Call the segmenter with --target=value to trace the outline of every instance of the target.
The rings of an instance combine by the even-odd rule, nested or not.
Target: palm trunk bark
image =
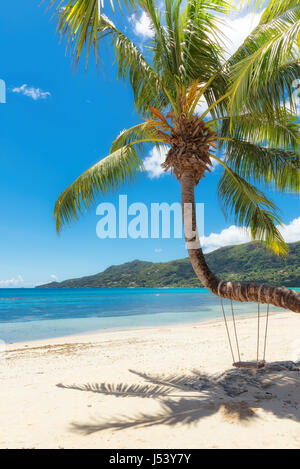
[[[182,206],[185,231],[185,237],[188,249],[188,253],[194,270],[204,287],[208,288],[213,293],[221,297],[243,302],[254,301],[252,302],[267,303],[290,310],[294,312],[300,313],[300,292],[283,287],[273,287],[268,285],[249,282],[236,282],[222,281],[213,274],[207,264],[200,245],[197,241],[196,230],[197,230],[195,210],[194,189],[194,175],[190,172],[184,172],[181,178]],[[191,208],[191,219],[187,220],[187,209]],[[187,229],[187,224],[192,225]]]

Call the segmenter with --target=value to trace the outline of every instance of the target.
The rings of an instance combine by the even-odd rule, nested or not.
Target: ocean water
[[[0,289],[0,341],[8,342],[16,342],[50,338],[68,335],[113,329],[123,329],[196,322],[218,318],[222,317],[220,300],[205,289]],[[235,303],[236,314],[254,314],[257,310],[257,305],[253,303]],[[225,308],[230,314],[230,303],[225,300]],[[271,310],[276,311],[275,306]]]

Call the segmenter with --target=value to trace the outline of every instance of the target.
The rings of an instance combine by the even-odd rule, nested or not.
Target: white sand
[[[10,344],[7,348],[6,359],[0,361],[1,388],[0,393],[0,448],[241,448],[300,448],[300,370],[288,370],[288,364],[274,365],[274,361],[300,360],[300,315],[283,313],[270,317],[270,329],[267,358],[271,365],[262,372],[243,372],[231,368],[231,359],[225,333],[224,324],[220,322],[137,330],[108,332],[22,344]],[[239,336],[245,359],[255,358],[256,319],[238,319]]]

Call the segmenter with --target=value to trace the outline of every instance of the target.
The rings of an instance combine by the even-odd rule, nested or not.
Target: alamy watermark
[[[4,80],[0,79],[0,104],[5,104],[6,102],[6,84]]]
[[[101,239],[109,238],[114,239],[125,239],[129,238],[136,239],[140,238],[145,239],[151,238],[152,239],[181,239],[186,238],[188,249],[197,249],[200,245],[199,237],[204,236],[204,203],[199,203],[195,204],[195,214],[198,230],[194,229],[193,216],[193,205],[190,203],[184,203],[184,233],[183,230],[183,220],[181,203],[175,202],[171,204],[165,202],[159,203],[151,203],[149,208],[145,203],[137,202],[128,205],[127,195],[119,195],[118,207],[111,203],[103,203],[99,204],[96,210],[96,214],[101,217],[97,224],[96,229],[97,236]]]

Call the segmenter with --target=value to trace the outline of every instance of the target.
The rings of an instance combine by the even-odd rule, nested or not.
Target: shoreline
[[[27,345],[37,343],[43,343],[45,344],[49,341],[67,341],[72,338],[76,338],[77,339],[89,336],[96,336],[102,334],[109,334],[136,331],[151,331],[159,329],[179,328],[184,326],[197,327],[202,325],[207,326],[221,323],[225,328],[223,317],[217,318],[216,317],[211,319],[205,319],[197,321],[178,322],[170,322],[169,324],[133,326],[117,327],[89,330],[89,331],[39,339],[24,340],[18,341],[6,342],[6,345]],[[257,318],[257,313],[236,314],[234,318],[238,321],[242,321]],[[284,310],[277,311],[269,311],[269,318],[276,315],[293,314],[298,314],[296,313],[284,312]],[[3,323],[5,324],[14,325],[38,323],[43,323],[43,320],[39,321],[33,321],[10,323]],[[73,319],[79,320],[92,319],[99,319],[91,317],[92,318],[78,318],[62,319],[48,320],[53,322],[64,321],[69,321]],[[261,311],[261,319],[263,322],[266,316],[265,311]],[[227,312],[227,318],[230,324],[232,319],[231,314]]]

